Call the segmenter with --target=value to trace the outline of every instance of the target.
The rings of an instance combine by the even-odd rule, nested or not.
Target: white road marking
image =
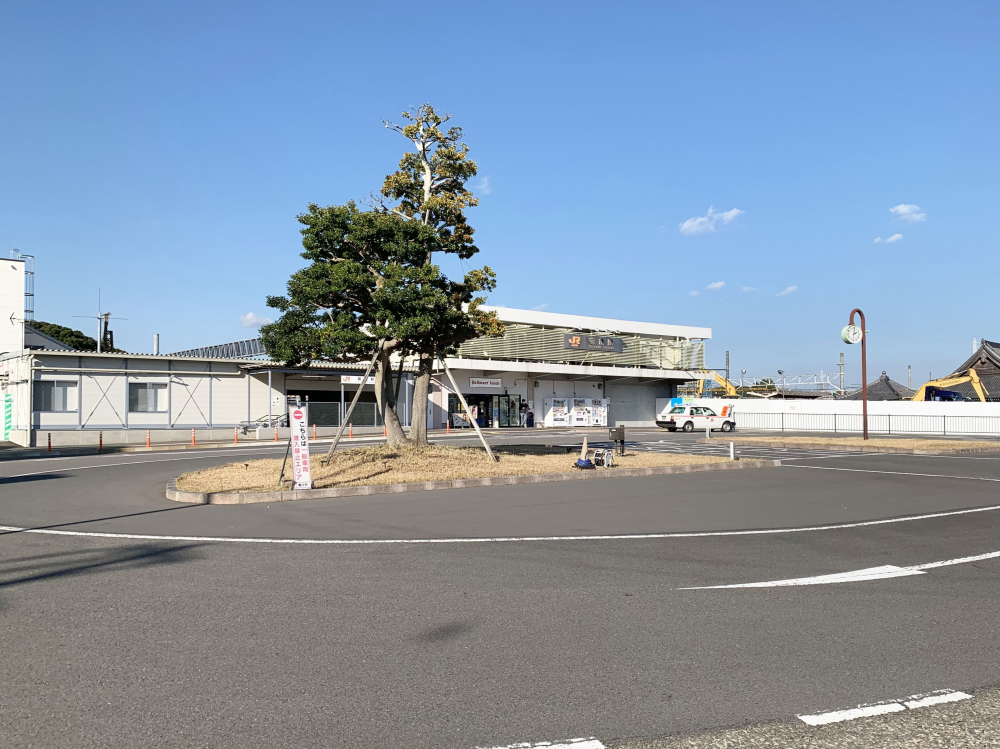
[[[857,708],[812,715],[799,715],[799,719],[810,725],[815,726],[873,716],[896,712],[901,712],[907,710],[904,706],[897,702],[883,704],[863,706]]]
[[[0,532],[23,533],[137,540],[163,540],[279,544],[326,545],[450,544],[571,541],[611,541],[768,535],[838,530],[932,519],[1000,510],[1000,505],[941,512],[914,516],[829,525],[771,529],[610,535],[496,537],[476,537],[405,539],[302,539],[235,537],[187,536],[75,531],[7,526],[0,526]],[[941,566],[991,558],[1000,554],[989,554],[929,564]],[[922,565],[911,569],[923,569]]]
[[[681,590],[748,588],[821,585],[874,580],[914,575],[927,574],[923,571],[887,565],[878,567],[810,577],[727,585],[681,588]]]
[[[594,738],[579,738],[558,742],[520,743],[498,747],[494,747],[490,749],[599,749],[606,749],[604,744],[600,741]]]
[[[824,466],[789,465],[786,467],[809,470],[823,470],[834,471],[857,472],[877,474],[899,475],[921,477],[929,477],[994,482],[1000,482],[1000,478],[975,477],[963,476],[921,473],[896,471],[888,471],[868,469],[859,469]]]
[[[832,711],[824,713],[796,716],[801,720],[809,725],[816,726],[873,716],[906,711],[934,705],[971,699],[972,695],[962,692],[946,689],[926,694],[915,695],[902,699],[862,705],[852,709]]]
[[[978,555],[903,567],[890,565],[818,576],[750,583],[680,588],[680,590],[696,590],[801,586],[866,581],[898,577],[925,574],[927,570],[991,559],[1000,558],[1000,551]]]

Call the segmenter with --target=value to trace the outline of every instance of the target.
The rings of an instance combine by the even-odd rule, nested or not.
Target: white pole
[[[735,451],[734,442],[730,442],[729,447],[730,459],[731,461],[735,461]]]
[[[347,425],[347,420],[351,414],[360,397],[369,375],[374,367],[384,345],[384,340],[380,340],[375,353],[372,358],[364,375],[362,376],[361,381],[349,407],[346,414],[342,417],[340,426],[333,442],[326,456],[321,462],[323,465],[329,463]]]
[[[444,368],[446,374],[451,384],[465,411],[470,417],[470,421],[481,441],[492,462],[497,463],[497,459],[494,455],[479,426],[477,419],[471,418],[471,414],[468,405],[457,384],[450,369],[442,356],[438,356]]]
[[[153,355],[159,355],[160,351],[159,350],[159,334],[155,332],[153,339]]]
[[[706,425],[706,440],[710,442],[711,436],[711,429],[710,425]]]

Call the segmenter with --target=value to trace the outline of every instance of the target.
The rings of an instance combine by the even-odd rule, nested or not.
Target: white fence
[[[868,429],[870,433],[883,434],[920,434],[950,436],[961,435],[985,435],[1000,436],[1000,416],[975,415],[875,414],[868,415]],[[863,415],[853,413],[804,413],[798,412],[758,413],[743,411],[737,408],[735,412],[737,428],[746,430],[789,431],[804,431],[858,433],[863,432]]]

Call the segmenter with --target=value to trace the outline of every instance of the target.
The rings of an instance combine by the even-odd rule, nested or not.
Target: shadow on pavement
[[[66,475],[61,473],[53,473],[49,474],[39,474],[19,476],[4,477],[0,477],[0,485],[27,482],[66,478]]]
[[[140,512],[75,521],[44,526],[35,526],[21,530],[12,530],[0,531],[0,536],[23,533],[27,531],[58,529],[82,524],[86,524],[147,515],[186,509],[193,509],[206,506],[204,505],[184,504],[178,506]]]
[[[0,562],[0,589],[31,583],[108,571],[129,570],[164,564],[175,564],[197,560],[201,556],[196,550],[201,544],[145,544],[108,549],[99,549],[23,558]],[[48,557],[52,561],[41,561]],[[22,564],[27,561],[34,564]]]

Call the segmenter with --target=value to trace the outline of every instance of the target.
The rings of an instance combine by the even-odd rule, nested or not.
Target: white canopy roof
[[[482,309],[496,312],[500,320],[504,322],[612,333],[628,333],[688,339],[711,339],[711,328],[631,321],[530,310],[523,310],[505,307],[482,306]]]

